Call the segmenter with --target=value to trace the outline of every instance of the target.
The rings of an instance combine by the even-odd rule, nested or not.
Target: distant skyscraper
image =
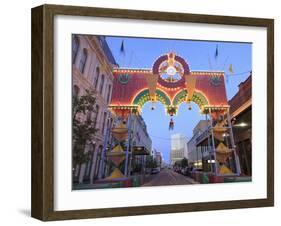
[[[177,161],[181,160],[184,158],[188,158],[187,153],[188,153],[187,144],[187,137],[182,134],[178,133],[180,134],[175,134],[171,135],[171,147],[170,158],[170,162],[172,165]]]

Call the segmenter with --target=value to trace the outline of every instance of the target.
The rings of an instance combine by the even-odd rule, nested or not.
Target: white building
[[[196,147],[197,142],[196,140],[203,132],[207,130],[208,122],[207,120],[200,120],[193,130],[193,136],[188,142],[188,150],[189,164],[196,168],[201,168],[202,166],[202,154],[204,154],[206,152],[207,148],[207,146],[202,146]]]
[[[135,146],[140,147],[144,147],[149,153],[149,155],[152,151],[152,141],[147,131],[147,128],[145,123],[141,115],[131,115],[131,122],[132,138],[132,145]]]
[[[180,134],[175,134],[171,135],[171,145],[170,160],[170,164],[173,165],[174,165],[175,162],[184,159],[182,158],[187,158],[188,160],[188,156],[187,137],[182,134],[178,133]]]
[[[157,167],[158,167],[162,168],[164,163],[163,159],[163,155],[162,152],[158,151],[156,151],[155,156],[156,164],[157,162]]]
[[[72,35],[72,67],[73,89],[73,95],[77,95],[80,96],[84,94],[86,89],[95,91],[96,104],[95,107],[95,112],[90,113],[89,117],[96,121],[96,129],[98,129],[94,140],[93,140],[86,145],[85,152],[90,152],[90,159],[88,162],[81,165],[73,166],[74,176],[74,180],[80,183],[87,180],[91,182],[98,177],[98,173],[105,134],[107,129],[110,124],[110,120],[108,120],[111,116],[108,107],[111,100],[113,81],[113,77],[112,70],[116,65],[114,58],[103,36],[77,35]]]
[[[140,173],[144,173],[145,172],[145,168],[146,156],[151,155],[152,155],[153,152],[152,147],[152,141],[147,131],[147,128],[145,123],[141,115],[132,115],[130,116],[131,124],[131,128],[132,134],[131,132],[132,140],[132,146],[135,154],[130,156],[134,158],[134,163],[141,166],[141,170]]]

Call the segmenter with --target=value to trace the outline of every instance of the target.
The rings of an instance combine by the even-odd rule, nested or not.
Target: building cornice
[[[90,37],[86,36],[86,40],[87,40],[91,48],[96,54],[97,57],[101,65],[101,66],[105,66],[105,71],[109,76],[110,74],[111,79],[113,79],[113,77],[112,73],[113,67],[107,58],[102,49],[99,43],[99,42],[96,37],[88,38]]]
[[[123,67],[121,68],[113,68],[113,73],[137,73],[148,74],[152,74],[152,69],[150,68],[131,68]],[[198,75],[215,76],[224,76],[224,72],[222,71],[215,71],[193,70],[195,71],[190,71],[191,75]]]
[[[249,100],[242,104],[239,108],[234,111],[231,115],[232,118],[236,117],[241,113],[251,106],[252,104],[252,99],[249,99]]]

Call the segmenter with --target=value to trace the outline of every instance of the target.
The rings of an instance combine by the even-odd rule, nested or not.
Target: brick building
[[[245,175],[251,176],[252,172],[252,74],[250,74],[248,78],[243,82],[239,83],[239,90],[233,98],[229,100],[231,120],[232,120],[234,137],[235,142],[239,156],[241,168],[241,173]]]

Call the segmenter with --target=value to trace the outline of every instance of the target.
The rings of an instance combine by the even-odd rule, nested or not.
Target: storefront
[[[252,97],[251,93],[252,84],[251,73],[250,76],[243,82],[239,86],[239,90],[235,96],[229,101],[231,118],[234,137],[236,148],[239,154],[240,165],[241,169],[241,174],[244,175],[251,176],[252,172]]]

